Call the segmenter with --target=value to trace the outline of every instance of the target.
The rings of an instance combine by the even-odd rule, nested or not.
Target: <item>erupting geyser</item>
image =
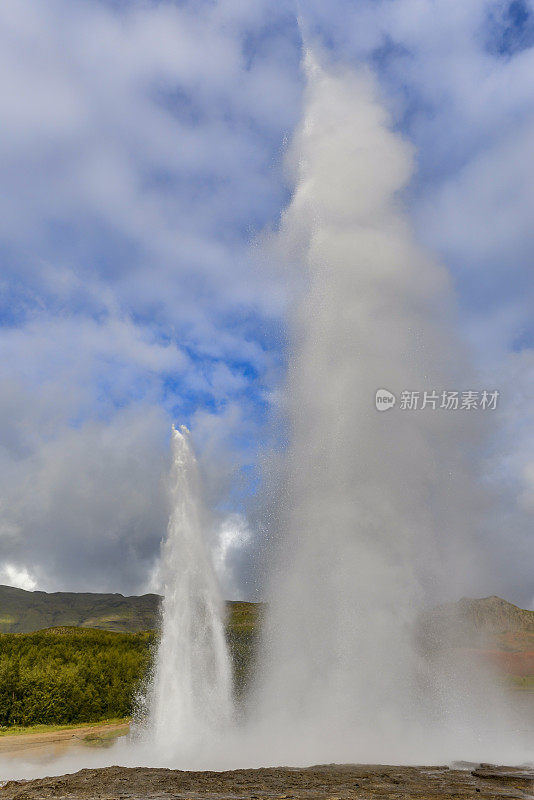
[[[232,685],[230,664],[224,633],[224,610],[205,537],[206,523],[197,463],[191,448],[187,429],[182,426],[179,431],[172,427],[171,513],[167,538],[162,546],[161,565],[164,594],[162,610],[162,629],[155,669],[148,695],[148,735],[160,754],[175,758],[175,765],[180,765],[180,760],[209,749],[213,736],[218,734],[230,723],[232,716]]]
[[[307,86],[303,120],[295,134],[288,157],[296,185],[276,238],[283,257],[302,265],[308,286],[294,314],[287,396],[290,436],[281,558],[271,594],[256,711],[269,739],[270,763],[382,762],[425,762],[447,758],[514,758],[519,750],[503,750],[510,740],[497,698],[479,674],[473,681],[466,666],[420,638],[418,614],[427,606],[474,591],[473,533],[480,524],[481,416],[464,411],[452,413],[435,404],[415,410],[396,408],[380,414],[375,407],[376,390],[385,386],[399,398],[402,392],[466,391],[476,384],[454,331],[454,313],[447,273],[421,250],[412,234],[399,197],[412,174],[412,148],[390,129],[388,116],[377,98],[377,89],[368,71],[323,70],[309,53],[306,58]]]
[[[302,764],[334,762],[429,763],[453,758],[515,762],[529,752],[523,745],[525,731],[512,730],[494,684],[436,638],[432,627],[421,625],[421,610],[477,591],[474,552],[485,502],[478,478],[482,473],[484,422],[476,412],[452,412],[435,402],[416,409],[397,406],[382,414],[375,407],[376,390],[439,395],[443,390],[469,391],[476,382],[455,331],[454,305],[447,274],[422,251],[411,232],[400,198],[412,172],[412,148],[392,130],[369,72],[324,71],[308,53],[304,115],[289,152],[296,187],[275,240],[283,258],[301,265],[308,283],[294,314],[287,394],[290,431],[281,550],[274,575],[257,675],[247,720],[229,730],[232,714],[231,672],[224,638],[222,606],[206,542],[198,472],[185,429],[173,430],[172,514],[161,558],[165,590],[162,634],[149,701],[149,730],[159,750],[183,758],[173,766],[203,765]]]

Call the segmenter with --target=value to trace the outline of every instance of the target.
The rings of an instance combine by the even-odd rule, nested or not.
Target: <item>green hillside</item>
[[[31,592],[8,586],[0,586],[0,633],[24,633],[59,626],[70,626],[94,628],[120,632],[135,632],[157,628],[158,622],[158,611],[161,597],[154,594],[126,597],[120,594],[67,593],[63,592],[49,593],[38,591]]]
[[[140,596],[125,596],[118,594],[79,593],[27,591],[17,588],[0,585],[0,633],[28,633],[33,631],[57,627],[72,627],[93,628],[117,632],[130,633],[156,629],[159,625],[159,609],[161,597],[155,594],[147,594]],[[261,604],[232,601],[227,603],[232,629],[236,632],[250,632],[255,628],[258,615],[261,611]]]
[[[148,672],[157,637],[157,631],[125,633],[78,627],[57,627],[28,633],[0,633],[0,727],[83,723],[130,716],[133,712],[135,696]],[[235,603],[227,623],[226,634],[233,665],[235,691],[238,698],[245,692],[254,662],[256,631],[252,620],[257,620],[258,611],[253,604]]]
[[[0,725],[5,727],[50,724],[57,725],[92,722],[131,715],[135,696],[148,671],[157,636],[159,596],[126,597],[117,595],[29,592],[9,587],[0,587],[0,615],[5,633],[0,633]],[[453,618],[462,622],[460,641],[446,644],[475,647],[480,633],[492,634],[492,646],[486,653],[506,675],[530,685],[534,612],[521,610],[497,597],[467,600],[437,609],[426,617],[426,623],[434,632],[449,629],[448,621]],[[226,635],[233,664],[235,691],[238,698],[246,692],[254,666],[257,639],[264,608],[263,604],[228,602]],[[485,634],[482,639],[487,649],[489,640]]]
[[[158,628],[160,596],[125,597],[121,595],[29,592],[1,585],[0,592],[0,643],[0,727],[46,724],[56,725],[91,722],[131,716],[135,696],[148,671]],[[262,611],[261,603],[228,602],[226,634],[233,665],[235,689],[238,698],[245,692],[253,666],[259,621]]]

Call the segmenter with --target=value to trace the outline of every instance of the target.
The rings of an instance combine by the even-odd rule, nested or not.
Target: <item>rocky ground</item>
[[[248,769],[223,772],[186,772],[164,769],[111,767],[103,769],[85,769],[71,775],[27,781],[9,781],[0,790],[0,800],[44,800],[51,798],[63,800],[169,800],[176,797],[185,800],[264,800],[299,799],[349,800],[354,797],[370,800],[418,800],[469,798],[534,798],[534,770],[478,765],[465,765],[465,769],[450,769],[445,766],[427,767],[400,767],[364,765],[327,765],[302,769],[282,768]]]

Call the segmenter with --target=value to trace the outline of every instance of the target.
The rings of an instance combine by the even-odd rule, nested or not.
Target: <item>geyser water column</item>
[[[446,757],[445,742],[453,743],[459,756],[468,757],[464,734],[476,741],[479,734],[463,700],[456,702],[442,676],[433,675],[414,643],[417,615],[424,605],[473,591],[469,540],[478,518],[479,493],[476,481],[480,413],[439,409],[439,403],[412,410],[396,407],[384,413],[375,410],[375,390],[422,392],[474,389],[461,347],[453,334],[454,320],[447,274],[417,246],[403,212],[400,194],[412,172],[412,148],[391,130],[370,74],[322,69],[308,52],[306,59],[307,86],[303,118],[289,150],[289,164],[295,183],[292,201],[283,215],[276,243],[283,257],[302,265],[307,286],[294,314],[287,395],[290,435],[282,553],[272,588],[257,702],[270,742],[270,762],[305,763],[332,761],[412,761]]]
[[[170,486],[172,508],[166,541],[162,544],[161,569],[164,591],[162,610],[162,627],[155,668],[147,698],[148,708],[147,732],[160,757],[170,757],[174,766],[184,766],[213,748],[232,717],[232,687],[231,670],[224,632],[224,609],[205,536],[206,524],[198,466],[190,444],[188,430],[183,426],[178,430],[172,427],[172,464]]]

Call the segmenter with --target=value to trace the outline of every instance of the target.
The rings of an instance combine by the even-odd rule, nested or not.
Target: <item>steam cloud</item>
[[[304,116],[288,153],[295,180],[294,196],[283,218],[277,244],[285,255],[304,266],[308,285],[294,317],[292,358],[287,391],[291,439],[284,526],[285,538],[278,577],[274,580],[258,700],[259,714],[271,734],[273,762],[410,761],[449,757],[488,757],[490,720],[480,707],[498,701],[478,698],[463,666],[440,662],[429,665],[415,643],[419,611],[428,605],[476,587],[475,546],[486,501],[476,479],[484,433],[480,414],[434,410],[376,412],[374,405],[375,390],[383,386],[394,392],[474,388],[468,360],[454,334],[454,308],[446,273],[417,246],[403,213],[401,194],[413,172],[410,146],[391,130],[370,73],[325,71],[309,52],[306,57],[308,84]],[[492,721],[502,733],[504,720]]]

